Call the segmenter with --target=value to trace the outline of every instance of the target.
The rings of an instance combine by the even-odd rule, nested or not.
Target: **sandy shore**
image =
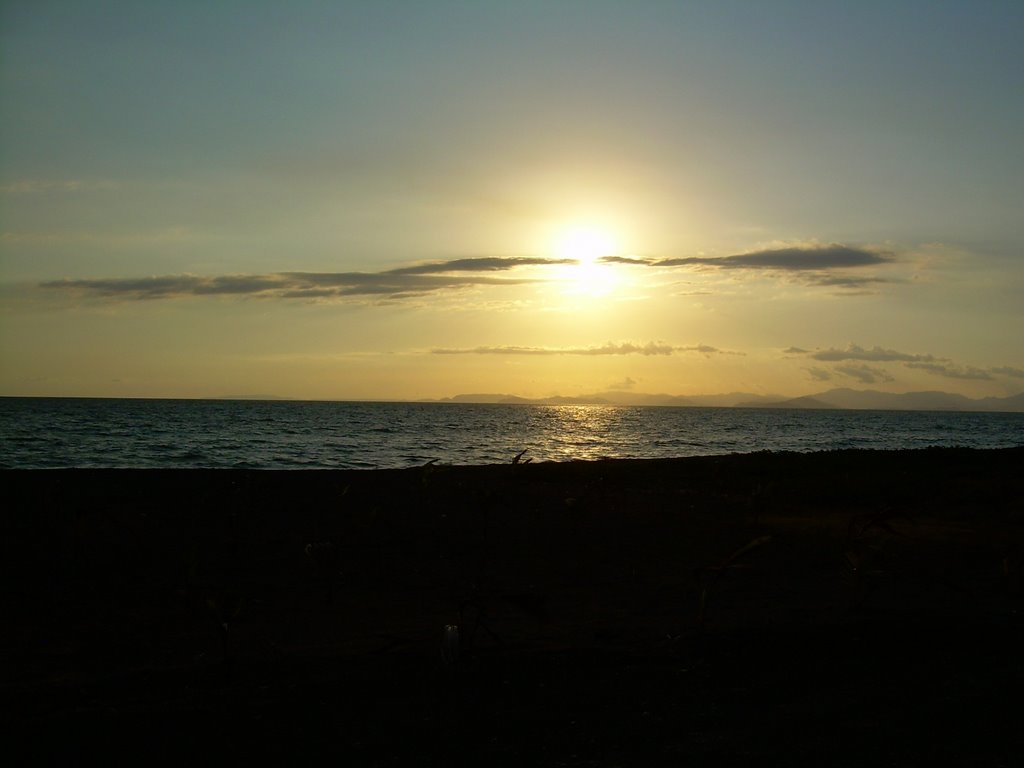
[[[389,471],[81,470],[4,472],[4,697],[17,713],[14,730],[33,741],[41,757],[146,749],[165,754],[259,753],[284,759],[337,757],[347,765],[722,765],[752,762],[793,765],[919,765],[938,761],[1011,766],[1024,752],[1023,649],[1024,451],[939,450],[745,455],[667,460],[422,468]]]

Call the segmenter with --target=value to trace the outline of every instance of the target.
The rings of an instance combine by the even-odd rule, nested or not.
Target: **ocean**
[[[38,398],[0,398],[0,468],[256,468],[260,469],[403,468],[431,462],[468,465],[508,463],[520,452],[533,461],[592,460],[602,458],[656,458],[766,451],[818,451],[840,449],[907,449],[941,446],[994,448],[1024,445],[1024,413],[806,410],[742,408],[630,407],[595,405],[530,405],[422,403]]]

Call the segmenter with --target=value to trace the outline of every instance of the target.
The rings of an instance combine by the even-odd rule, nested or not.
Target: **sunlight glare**
[[[602,257],[613,255],[617,250],[617,244],[614,239],[607,231],[591,226],[574,226],[563,231],[556,237],[554,250],[556,257],[576,260],[581,266],[593,263]]]
[[[552,249],[554,257],[574,262],[560,269],[565,283],[563,293],[573,296],[594,298],[607,295],[614,289],[619,276],[614,265],[602,262],[602,258],[618,254],[620,246],[615,237],[606,229],[588,224],[576,224],[560,230],[553,239]]]

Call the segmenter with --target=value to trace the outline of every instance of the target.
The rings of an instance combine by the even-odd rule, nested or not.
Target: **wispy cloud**
[[[863,383],[889,382],[894,380],[893,376],[883,368],[867,365],[868,362],[898,364],[907,369],[924,371],[934,375],[952,379],[989,381],[998,376],[1006,376],[1014,378],[1024,378],[1024,370],[1007,366],[985,368],[960,364],[950,359],[929,354],[905,352],[876,346],[869,349],[851,343],[844,349],[832,348],[812,351],[797,347],[788,347],[782,354],[804,356],[820,362],[841,363],[830,370],[818,367],[806,369],[814,379],[824,381],[839,375],[854,378]]]
[[[627,376],[626,378],[620,381],[614,382],[608,385],[607,389],[611,391],[629,391],[634,389],[637,383],[637,381],[632,378]]]
[[[806,277],[806,281],[818,286],[851,289],[864,289],[875,285],[893,283],[893,279],[874,276],[869,277],[831,274],[814,274]]]
[[[740,355],[744,353],[720,349],[702,344],[683,346],[675,346],[659,342],[649,342],[645,344],[608,342],[601,346],[579,347],[542,347],[509,345],[505,346],[482,346],[467,348],[438,348],[430,350],[433,354],[450,355],[476,354],[481,355],[572,355],[591,356],[614,355],[668,356],[678,352],[693,352],[709,356],[715,354]]]
[[[694,267],[704,270],[741,270],[783,275],[809,286],[839,289],[838,294],[847,296],[871,293],[874,286],[893,282],[893,278],[872,274],[850,274],[850,270],[887,266],[895,262],[895,255],[887,251],[833,243],[824,245],[814,243],[762,249],[725,256],[693,256],[656,259],[636,256],[608,256],[601,259],[603,263],[664,270]]]
[[[115,300],[148,300],[195,296],[233,296],[327,301],[361,297],[397,300],[479,285],[511,285],[541,282],[546,279],[536,272],[514,275],[517,270],[576,264],[576,260],[526,256],[511,257],[473,257],[424,262],[377,272],[285,272],[203,276],[188,274],[127,278],[76,279],[53,280],[41,283],[41,287],[91,297]],[[833,274],[829,270],[884,264],[891,259],[884,253],[838,245],[771,249],[717,258],[694,257],[656,260],[631,256],[609,256],[602,259],[607,264],[637,265],[647,268],[672,268],[691,265],[729,269],[752,269],[797,272],[805,283],[851,289],[861,289],[884,280],[876,276]]]
[[[987,370],[971,366],[962,366],[953,364],[925,362],[909,362],[904,365],[908,368],[924,370],[930,373],[947,378],[969,380],[993,380],[992,374]]]
[[[599,263],[614,264],[629,265],[650,266],[656,264],[657,260],[633,256],[603,256],[598,259]]]
[[[1024,369],[1006,366],[1001,366],[990,369],[992,373],[1015,378],[1024,378]]]
[[[844,361],[849,360],[882,362],[895,361],[915,361],[928,362],[936,360],[935,356],[901,352],[876,346],[871,349],[866,349],[855,344],[851,344],[845,349],[837,349],[833,348],[809,352],[793,347],[786,351],[807,353],[813,359],[821,361]]]
[[[833,379],[833,374],[829,370],[819,367],[811,367],[806,369],[812,380],[819,381],[829,381]]]
[[[378,297],[396,299],[420,296],[444,290],[464,288],[476,285],[511,285],[538,282],[538,277],[490,276],[490,273],[511,271],[524,266],[561,265],[572,261],[524,257],[506,258],[469,258],[427,263],[378,272],[291,272],[210,276],[179,275],[131,278],[59,280],[40,283],[43,288],[102,298],[128,300],[166,299],[191,296],[244,296],[293,299],[342,299],[350,297]]]
[[[838,365],[834,368],[835,372],[847,377],[852,378],[861,383],[868,384],[872,384],[882,382],[890,382],[894,381],[894,377],[881,368],[869,366],[865,364],[858,365],[852,364]]]
[[[691,257],[663,259],[647,263],[654,267],[705,266],[729,269],[747,269],[793,271],[816,271],[885,265],[893,260],[893,255],[886,252],[835,244],[786,247],[761,250],[721,257]]]
[[[685,352],[696,352],[708,356],[717,354],[730,355],[745,356],[745,353],[731,350],[726,350],[703,344],[675,347],[676,351]]]
[[[478,272],[505,271],[524,266],[544,266],[574,264],[578,261],[571,259],[553,259],[537,257],[475,257],[426,263],[389,270],[385,274],[395,275],[438,274],[457,272]]]
[[[614,355],[628,355],[637,354],[646,356],[659,355],[671,355],[676,348],[667,344],[651,342],[645,344],[623,343],[617,344],[609,342],[603,345],[594,347],[543,347],[521,346],[481,346],[470,348],[438,348],[430,350],[433,354],[448,355],[476,354],[483,355],[576,355],[591,356]]]

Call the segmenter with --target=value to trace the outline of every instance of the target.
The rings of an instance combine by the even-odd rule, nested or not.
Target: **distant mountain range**
[[[574,405],[583,404],[777,408],[810,409],[897,410],[991,411],[996,412],[1024,412],[1024,393],[1008,397],[991,397],[972,399],[961,395],[937,391],[910,392],[899,394],[876,391],[838,388],[807,396],[792,398],[776,395],[760,395],[738,392],[717,395],[679,396],[664,394],[648,394],[625,391],[611,391],[572,397],[558,396],[532,399],[506,394],[461,394],[434,402],[470,403]]]

